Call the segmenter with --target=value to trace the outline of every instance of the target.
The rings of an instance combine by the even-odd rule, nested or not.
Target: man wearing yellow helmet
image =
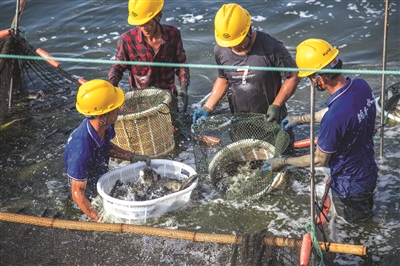
[[[283,72],[271,71],[248,70],[248,66],[267,67],[284,67],[297,68],[295,61],[283,44],[271,36],[261,31],[252,30],[250,13],[238,4],[224,4],[217,13],[214,21],[216,44],[214,50],[215,61],[219,65],[238,66],[234,69],[219,69],[218,76],[213,86],[212,91],[204,106],[193,114],[193,124],[201,117],[207,117],[216,106],[222,97],[227,93],[230,107],[232,113],[258,113],[267,114],[268,120],[280,122],[287,114],[285,103],[293,94],[300,80],[295,72],[281,71]]]
[[[107,81],[101,80],[92,80],[80,86],[77,94],[76,109],[86,117],[80,125],[69,137],[65,149],[64,162],[67,174],[71,182],[71,189],[72,199],[89,218],[95,221],[99,220],[99,215],[90,202],[88,198],[96,196],[96,185],[99,178],[107,172],[110,157],[112,157],[133,162],[138,161],[151,160],[148,156],[136,154],[121,148],[112,143],[111,139],[115,137],[114,124],[118,117],[120,107],[124,102],[124,92],[119,88],[115,87]]]
[[[129,0],[128,5],[128,23],[136,27],[122,34],[118,42],[115,60],[122,61],[157,62],[186,64],[186,53],[184,49],[180,31],[175,27],[168,25],[162,25],[160,22],[162,15],[161,11],[164,4],[164,0]],[[182,97],[184,104],[183,111],[186,112],[188,97],[187,90],[190,83],[190,73],[188,68],[178,68],[166,66],[130,65],[126,64],[114,64],[109,71],[108,76],[108,80],[117,87],[124,73],[127,69],[129,73],[129,81],[131,88],[146,88],[152,86],[163,89],[169,89],[173,95]],[[180,87],[177,91],[175,84],[175,73],[178,77]]]
[[[374,155],[374,144],[373,139],[376,114],[376,109],[374,95],[368,83],[362,79],[351,79],[338,72],[330,73],[324,72],[324,69],[342,69],[342,62],[338,57],[339,51],[324,40],[311,38],[297,45],[296,62],[299,68],[308,69],[316,69],[320,71],[299,71],[299,77],[308,77],[317,87],[319,91],[328,91],[331,95],[326,103],[327,108],[315,113],[316,122],[320,122],[320,133],[317,144],[317,148],[314,156],[315,166],[330,166],[330,185],[332,198],[337,214],[349,223],[365,220],[372,217],[373,203],[373,194],[378,176],[378,169]],[[277,171],[288,165],[303,167],[310,167],[310,155],[296,157],[276,158],[267,160],[265,170]],[[308,114],[300,116],[288,116],[282,122],[282,127],[286,130],[299,124],[310,123],[312,117]]]

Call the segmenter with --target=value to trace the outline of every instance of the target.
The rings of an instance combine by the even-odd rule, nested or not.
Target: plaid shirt
[[[183,45],[180,31],[175,27],[167,25],[162,25],[162,42],[156,55],[151,46],[144,41],[140,28],[136,27],[122,34],[118,42],[115,60],[122,61],[160,62],[169,63],[186,63],[186,54]],[[177,74],[180,85],[189,85],[190,81],[190,73],[188,68],[161,67],[157,66],[137,65],[114,64],[111,68],[108,74],[108,80],[115,86],[117,86],[122,77],[125,70],[129,71],[129,81],[131,88],[146,88],[152,86],[164,89],[169,89],[171,92],[176,93],[176,88],[174,82],[174,74]]]

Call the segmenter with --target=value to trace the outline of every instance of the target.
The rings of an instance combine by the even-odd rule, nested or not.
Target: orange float
[[[7,36],[12,32],[8,29],[4,30],[1,30],[0,33],[0,38],[2,38]]]
[[[316,220],[316,224],[319,225],[324,225],[326,223],[328,215],[328,211],[330,210],[331,204],[331,200],[329,195],[327,195],[323,205],[323,208]]]
[[[52,56],[52,55],[40,48],[37,48],[36,53],[40,56],[44,58],[51,58]],[[60,63],[58,61],[49,59],[45,61],[49,62],[48,63],[57,68],[59,67]]]
[[[310,139],[302,139],[304,140],[299,140],[294,142],[294,144],[293,144],[295,149],[303,148],[308,147],[309,147],[311,143]],[[317,140],[319,139],[315,138],[314,141],[315,146],[317,144]]]
[[[303,236],[303,238],[302,243],[300,251],[300,266],[307,266],[309,263],[309,261],[311,253],[312,244],[311,237],[309,233],[308,233]]]

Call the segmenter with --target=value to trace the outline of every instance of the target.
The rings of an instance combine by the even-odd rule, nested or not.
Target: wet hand
[[[281,124],[282,130],[283,128],[286,132],[287,131],[292,128],[303,123],[301,119],[301,116],[287,116],[286,118],[282,120]]]
[[[203,107],[195,111],[192,118],[192,124],[201,123],[202,118],[204,118],[208,117],[211,112],[211,110],[204,106]]]
[[[141,161],[146,161],[146,164],[149,165],[150,163],[151,158],[149,156],[145,155],[143,155],[132,153],[130,158],[130,162],[133,163]]]
[[[286,167],[286,158],[278,157],[274,157],[269,159],[268,158],[265,162],[264,160],[264,168],[261,169],[261,172],[271,171],[274,172],[278,172],[284,168],[285,165]]]
[[[182,97],[183,105],[182,111],[185,113],[186,113],[188,104],[188,92],[187,94],[188,89],[186,85],[182,85],[177,91],[177,95],[180,97]]]
[[[278,105],[272,104],[270,105],[269,106],[267,112],[267,122],[270,122],[274,120],[277,122],[279,121],[280,115],[280,109],[281,109]]]

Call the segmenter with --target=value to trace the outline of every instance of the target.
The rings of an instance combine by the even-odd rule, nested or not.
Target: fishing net
[[[150,227],[119,224],[105,224],[60,220],[51,218],[37,217],[15,214],[0,213],[0,228],[2,233],[0,237],[0,253],[2,265],[273,265],[299,265],[299,251],[302,241],[294,239],[278,238],[268,235],[266,231],[238,236],[234,235],[212,234]]]
[[[291,146],[290,141],[290,134],[282,129],[278,123],[274,122],[267,122],[267,115],[259,114],[242,113],[240,114],[221,114],[201,119],[197,124],[192,127],[192,138],[194,145],[196,168],[198,173],[208,175],[211,181],[222,196],[228,199],[251,199],[258,198],[285,181],[285,173],[279,173],[268,171],[264,172],[260,171],[266,159],[280,156]]]
[[[388,87],[386,93],[387,91],[388,98],[384,103],[384,110],[389,112],[393,114],[398,117],[400,117],[400,106],[399,102],[400,98],[400,82],[398,82]]]
[[[14,58],[0,58],[0,125],[1,125],[7,112],[9,106],[12,106],[13,97],[30,93],[35,97],[39,97],[50,91],[58,93],[65,90],[77,90],[80,84],[79,79],[71,75],[59,67],[59,63],[55,61],[35,60],[30,60]],[[35,48],[19,35],[15,35],[12,31],[8,35],[0,39],[0,46],[1,54],[5,54],[27,56],[38,56],[37,51],[42,51]]]

